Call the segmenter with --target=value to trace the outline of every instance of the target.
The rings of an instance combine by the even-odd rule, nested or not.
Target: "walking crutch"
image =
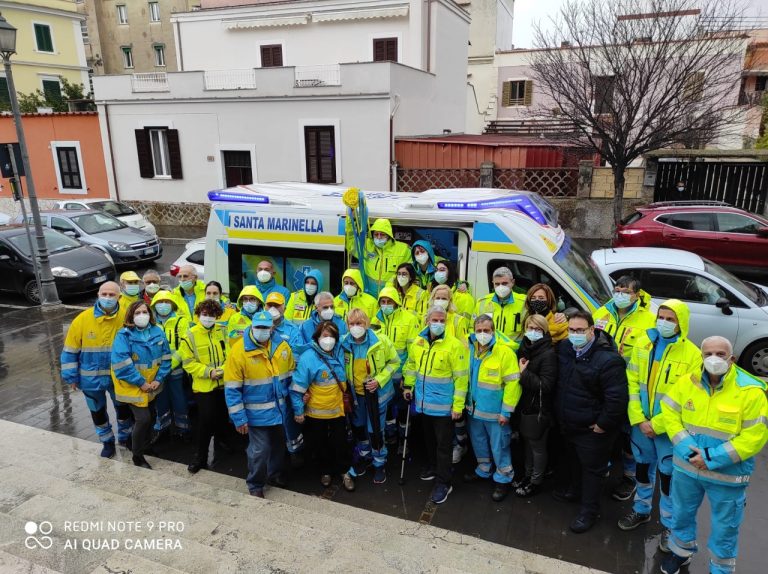
[[[410,424],[411,404],[409,400],[407,404],[406,426],[404,439],[402,460],[401,467],[400,477],[398,482],[401,486],[405,483],[404,474],[405,465],[407,453],[407,445],[408,437],[410,433]]]

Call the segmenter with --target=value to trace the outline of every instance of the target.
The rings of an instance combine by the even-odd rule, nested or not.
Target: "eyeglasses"
[[[568,332],[572,334],[584,334],[588,332],[590,328],[590,327],[586,328],[570,328],[569,327]]]

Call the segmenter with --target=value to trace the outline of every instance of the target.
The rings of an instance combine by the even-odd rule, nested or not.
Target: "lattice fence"
[[[465,188],[478,187],[480,179],[480,169],[398,169],[398,191],[407,192],[420,192],[432,189]]]

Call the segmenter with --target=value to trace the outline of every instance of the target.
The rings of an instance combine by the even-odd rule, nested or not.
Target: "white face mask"
[[[716,376],[722,376],[729,370],[730,366],[729,362],[715,355],[704,358],[703,362],[704,368],[709,374]]]
[[[349,328],[350,334],[354,337],[352,338],[358,339],[362,338],[366,331],[365,327],[358,325],[354,325]]]
[[[160,284],[150,283],[145,285],[145,291],[151,294],[156,294],[160,289]]]
[[[529,339],[529,341],[534,342],[535,342],[543,338],[544,334],[540,331],[532,329],[529,330],[525,332],[525,337]]]
[[[493,337],[493,334],[484,332],[475,333],[476,341],[482,346],[488,345]]]
[[[441,299],[435,299],[434,301],[434,305],[440,307],[444,309],[447,309],[449,305],[449,300]]]
[[[319,346],[326,352],[330,352],[334,348],[336,341],[334,337],[321,337],[318,341]]]
[[[324,320],[329,321],[333,318],[335,313],[333,308],[326,308],[319,312],[320,317]]]
[[[423,265],[427,263],[429,259],[429,257],[427,253],[421,253],[415,256],[415,261],[421,265]]]
[[[495,294],[501,299],[505,299],[509,296],[511,292],[511,288],[506,285],[498,285],[494,287]]]
[[[343,285],[343,290],[346,295],[351,298],[352,297],[356,294],[358,290],[357,286],[348,284]]]
[[[397,281],[398,283],[401,287],[405,287],[410,281],[410,280],[409,276],[399,275],[397,275]]]
[[[150,318],[148,314],[135,314],[134,317],[134,323],[137,327],[141,329],[145,328],[149,324]]]
[[[317,292],[317,285],[313,284],[305,284],[304,288],[307,295],[312,296]]]
[[[270,338],[271,333],[269,329],[260,328],[256,328],[252,327],[252,333],[255,340],[262,343],[266,341]]]
[[[212,327],[215,323],[216,322],[216,318],[215,317],[207,316],[200,316],[199,319],[200,323],[204,328],[208,329]]]
[[[263,269],[259,271],[258,271],[256,276],[259,282],[264,283],[269,282],[272,278],[272,274],[268,271]]]
[[[279,310],[275,307],[271,307],[267,309],[267,310],[273,319],[274,320],[278,320],[281,316],[281,314]]]

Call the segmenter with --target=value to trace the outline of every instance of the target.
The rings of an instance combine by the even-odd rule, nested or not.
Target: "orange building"
[[[110,197],[98,116],[97,112],[71,112],[73,113],[23,114],[22,119],[38,199],[55,200],[77,197],[99,198]],[[18,142],[12,115],[3,114],[0,118],[0,145]],[[11,186],[7,179],[0,177],[1,188],[0,199],[11,198]],[[25,197],[27,193],[26,180],[22,178]]]

